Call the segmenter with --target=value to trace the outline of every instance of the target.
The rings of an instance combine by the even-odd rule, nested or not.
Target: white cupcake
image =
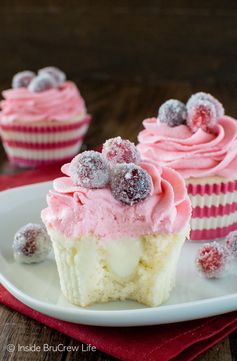
[[[106,145],[102,154],[95,152],[85,152],[76,157],[70,164],[66,164],[62,169],[66,176],[54,180],[54,189],[49,192],[47,199],[48,207],[42,211],[42,219],[52,240],[60,281],[62,292],[71,303],[85,307],[92,304],[117,300],[131,299],[150,306],[157,306],[167,300],[175,283],[176,268],[182,246],[189,233],[189,223],[191,207],[183,180],[177,172],[167,168],[161,168],[149,162],[132,163],[117,163],[110,158],[111,153]],[[114,153],[117,160],[136,160],[140,157],[131,158],[124,149],[124,141],[120,139],[119,146]],[[113,164],[111,174],[106,157]],[[119,158],[118,153],[126,154],[125,159]],[[116,146],[112,141],[112,149],[112,153]]]

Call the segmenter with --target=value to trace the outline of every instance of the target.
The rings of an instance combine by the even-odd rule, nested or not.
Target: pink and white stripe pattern
[[[82,118],[75,119],[70,121],[61,123],[57,122],[51,122],[47,125],[42,123],[40,124],[16,124],[11,123],[7,124],[1,124],[0,131],[4,147],[10,161],[24,167],[34,167],[44,165],[46,164],[59,163],[67,161],[77,154],[80,149],[84,136],[88,128],[91,118],[88,114]]]
[[[206,183],[198,184],[197,180],[193,181],[186,181],[189,195],[192,205],[191,234],[190,239],[194,241],[211,240],[223,238],[230,232],[237,229],[237,179],[228,180],[221,177],[210,178],[210,180],[206,179]]]

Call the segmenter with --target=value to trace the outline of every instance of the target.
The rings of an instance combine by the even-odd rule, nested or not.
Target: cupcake
[[[139,143],[138,148],[144,160],[151,160],[162,166],[168,166],[179,172],[185,179],[192,206],[191,232],[190,239],[196,241],[221,239],[237,228],[237,123],[235,119],[225,115],[222,104],[210,94],[200,92],[191,96],[186,105],[177,100],[171,99],[164,103],[159,110],[158,118],[151,118],[144,120],[144,130],[140,132],[138,137]]]
[[[90,117],[87,113],[84,101],[79,91],[74,83],[70,81],[66,81],[66,76],[60,69],[53,67],[47,67],[39,70],[37,75],[30,71],[24,71],[16,74],[12,80],[12,89],[3,91],[3,99],[0,103],[0,133],[4,147],[10,161],[22,167],[33,167],[60,162],[62,163],[73,158],[78,152],[81,146],[83,138],[88,128]]]
[[[53,189],[49,191],[47,198],[48,207],[42,211],[42,219],[52,240],[62,291],[69,302],[83,307],[96,303],[129,299],[151,306],[157,306],[168,299],[175,282],[176,268],[182,246],[189,233],[189,223],[191,208],[184,181],[178,173],[166,167],[161,167],[150,161],[141,161],[136,147],[128,141],[117,137],[106,142],[101,153],[93,151],[83,152],[62,167],[63,177],[54,180]]]

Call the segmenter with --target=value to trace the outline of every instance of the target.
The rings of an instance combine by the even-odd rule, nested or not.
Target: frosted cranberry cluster
[[[50,89],[57,88],[61,83],[65,82],[66,78],[65,73],[56,67],[51,66],[47,67],[38,70],[38,75],[31,71],[25,71],[19,72],[15,74],[12,80],[12,89],[23,88],[28,88],[29,91],[37,93],[45,91]]]
[[[152,188],[150,175],[143,168],[138,165],[140,161],[140,155],[135,145],[128,140],[124,140],[119,137],[118,137],[107,140],[104,144],[101,153],[94,151],[86,151],[76,156],[70,163],[70,175],[72,180],[75,185],[93,189],[98,188],[110,187],[112,193],[115,199],[125,204],[132,205],[144,200],[150,193]]]
[[[232,261],[237,259],[237,231],[233,231],[227,236],[225,240],[225,244],[221,244],[217,242],[207,243],[202,246],[198,251],[196,259],[196,264],[199,271],[202,274],[207,278],[219,278],[223,276],[226,272]]]
[[[162,104],[159,110],[158,114],[158,118],[161,123],[165,123],[169,126],[172,127],[180,125],[185,124],[194,132],[201,128],[204,132],[212,132],[214,129],[218,121],[218,119],[224,115],[224,109],[221,103],[209,93],[199,92],[192,95],[189,99],[186,105],[180,101],[175,99],[171,99]]]

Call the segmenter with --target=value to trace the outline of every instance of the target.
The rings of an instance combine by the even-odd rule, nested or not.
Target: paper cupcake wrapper
[[[79,152],[84,136],[88,128],[91,118],[90,116],[86,116],[78,121],[73,120],[63,124],[58,123],[47,125],[31,125],[9,124],[0,126],[0,131],[4,148],[10,161],[24,167],[33,167],[56,163],[62,163],[71,159]]]
[[[192,204],[192,210],[191,229],[190,240],[195,241],[206,241],[224,238],[226,236],[232,231],[237,230],[237,180],[226,180],[222,178],[219,182],[202,184],[194,184],[187,182],[188,193]]]

